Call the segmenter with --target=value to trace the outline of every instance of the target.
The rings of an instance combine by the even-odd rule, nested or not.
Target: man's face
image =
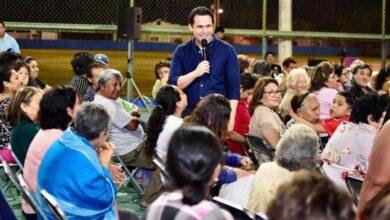
[[[119,97],[122,84],[122,79],[111,78],[104,86],[103,85],[99,91],[100,94],[105,97],[109,99],[115,100]]]
[[[266,57],[265,61],[267,62],[265,63],[272,64],[274,63],[274,55],[272,54],[268,54]]]
[[[292,72],[290,71],[294,69],[297,68],[297,64],[295,63],[291,63],[286,67],[285,68],[286,72],[288,73]]]
[[[6,29],[4,25],[2,24],[0,24],[0,37],[4,37]]]
[[[206,39],[208,43],[210,43],[212,38],[213,28],[212,18],[208,15],[196,15],[194,18],[194,23],[193,25],[189,24],[188,26],[190,30],[191,31],[192,31],[195,38],[195,41],[197,45],[201,45],[201,40]]]
[[[87,78],[89,82],[95,86],[96,88],[97,86],[99,77],[104,69],[100,67],[93,67],[95,68],[91,68],[91,70],[92,78]]]

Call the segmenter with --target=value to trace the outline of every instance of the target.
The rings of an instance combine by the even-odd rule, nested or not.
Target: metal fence
[[[302,31],[341,32],[360,33],[381,33],[382,11],[382,0],[292,0],[292,30]],[[6,21],[21,22],[54,23],[89,24],[116,24],[118,8],[131,5],[129,0],[49,0],[0,0],[0,18]],[[134,5],[143,8],[143,23],[160,20],[175,24],[186,25],[188,13],[196,6],[204,6],[217,9],[222,9],[223,13],[216,13],[220,25],[226,28],[241,29],[262,29],[263,0],[134,0]],[[279,0],[267,0],[267,30],[278,30]],[[386,30],[390,30],[390,22],[388,22]],[[390,14],[390,10],[387,10],[387,18]]]

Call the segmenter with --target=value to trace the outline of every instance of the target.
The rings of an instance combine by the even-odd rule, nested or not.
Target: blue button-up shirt
[[[20,54],[19,46],[15,39],[6,33],[5,33],[4,37],[2,41],[0,41],[0,52],[3,51],[8,51],[6,50],[11,49],[12,52],[18,53]]]
[[[240,95],[239,91],[240,85],[239,66],[236,53],[233,47],[229,44],[214,37],[213,39],[207,47],[206,50],[206,57],[210,64],[210,73],[206,73],[196,79],[184,89],[184,91],[188,98],[188,109],[192,109],[197,104],[199,100],[209,94],[218,93],[223,95],[230,100],[238,100]],[[195,70],[199,63],[203,61],[201,50],[195,43],[194,38],[186,43],[180,45],[175,49],[169,75],[169,84],[177,85],[178,78]]]

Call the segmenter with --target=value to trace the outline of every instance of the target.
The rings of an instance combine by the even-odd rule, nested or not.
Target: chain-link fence
[[[304,31],[339,32],[364,33],[381,33],[382,11],[382,0],[299,0],[292,0],[292,29]],[[0,18],[6,21],[49,23],[107,24],[116,24],[118,8],[131,5],[129,0],[49,0],[0,0]],[[227,28],[242,29],[262,29],[263,0],[257,0],[138,0],[134,0],[134,5],[143,9],[143,23],[154,21],[158,19],[164,21],[175,24],[186,25],[189,12],[196,6],[204,6],[215,9],[218,24]],[[267,29],[278,30],[279,0],[267,0]],[[218,13],[218,9],[222,9],[222,13]],[[390,15],[390,10],[387,10],[387,15]],[[386,27],[390,27],[389,21]],[[389,6],[390,0],[387,0]]]

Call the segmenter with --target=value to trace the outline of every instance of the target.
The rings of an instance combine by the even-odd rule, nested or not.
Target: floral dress
[[[0,150],[6,148],[9,143],[12,130],[11,124],[10,123],[6,115],[8,107],[10,103],[10,98],[6,98],[0,101]]]

